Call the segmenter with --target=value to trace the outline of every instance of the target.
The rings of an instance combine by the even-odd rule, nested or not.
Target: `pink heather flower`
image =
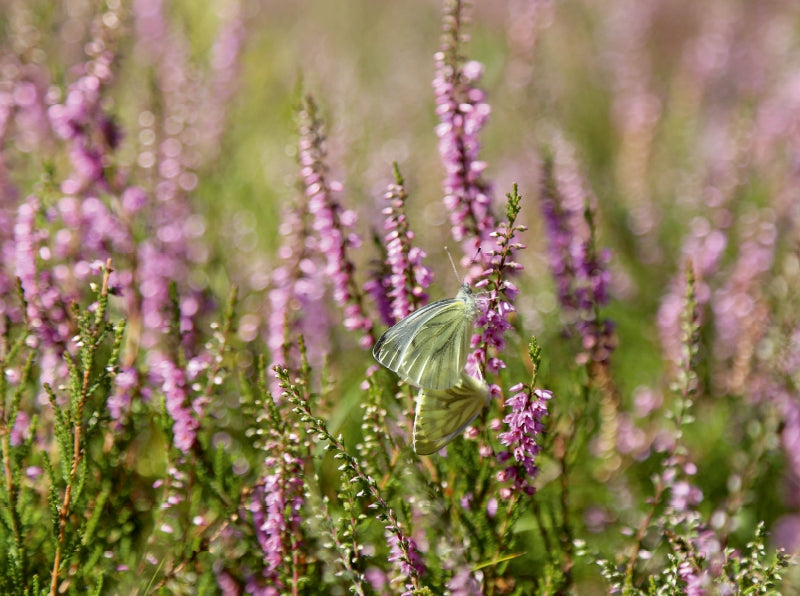
[[[48,245],[49,233],[36,218],[43,216],[38,197],[31,196],[18,206],[17,218],[13,228],[14,236],[14,275],[20,279],[27,305],[26,315],[29,327],[37,340],[47,353],[42,356],[52,364],[52,369],[41,363],[43,373],[42,380],[50,383],[66,372],[65,364],[59,359],[73,333],[65,305],[70,296],[64,296],[53,280],[53,272],[47,263],[39,263],[50,259],[52,255]]]
[[[116,375],[114,379],[114,389],[108,399],[106,407],[108,408],[110,417],[115,423],[116,428],[120,427],[129,410],[133,392],[136,388],[139,382],[137,369],[133,367],[123,367]]]
[[[220,140],[226,130],[228,107],[239,86],[242,48],[244,44],[246,31],[239,1],[225,4],[225,14],[218,33],[211,48],[210,67],[210,77],[204,99],[204,109],[201,113],[197,130],[201,134],[204,147],[211,157],[216,155],[222,145]]]
[[[479,159],[480,144],[479,135],[491,111],[484,92],[474,85],[481,79],[483,69],[480,63],[473,61],[462,64],[459,55],[459,46],[462,35],[460,27],[464,19],[462,2],[447,2],[445,8],[441,49],[435,55],[435,74],[433,85],[436,98],[436,112],[440,122],[435,129],[439,142],[439,152],[445,171],[443,186],[445,206],[450,213],[451,231],[454,239],[462,244],[465,259],[471,259],[480,246],[488,249],[490,232],[495,228],[491,207],[491,188],[481,177],[486,164]]]
[[[19,278],[28,301],[39,295],[39,290],[37,282],[37,266],[36,257],[39,245],[45,232],[39,231],[35,221],[36,216],[40,209],[38,197],[30,196],[18,208],[17,220],[14,226],[15,268],[15,275]],[[36,313],[31,313],[29,305],[29,316]]]
[[[512,409],[511,413],[507,414],[503,420],[507,426],[507,430],[499,434],[498,439],[511,450],[498,453],[497,458],[500,463],[508,462],[513,456],[514,464],[506,466],[498,475],[498,481],[503,482],[511,481],[513,490],[530,495],[534,492],[533,482],[539,470],[535,464],[535,457],[541,449],[535,440],[544,428],[543,419],[547,414],[547,401],[553,397],[550,391],[532,388],[520,383],[509,390],[516,393],[506,401],[505,406]]]
[[[684,593],[688,596],[705,596],[707,593],[705,588],[710,586],[710,578],[706,571],[696,570],[693,561],[685,560],[679,564],[678,573],[679,577],[685,582]]]
[[[721,260],[727,245],[727,235],[722,231],[714,228],[705,217],[696,217],[689,223],[689,236],[685,239],[681,252],[684,260],[690,259],[696,275],[695,293],[698,305],[706,305],[712,298],[712,291],[706,280],[712,279],[718,272]],[[663,350],[670,361],[677,362],[680,356],[681,344],[680,321],[685,299],[685,280],[682,272],[673,278],[668,292],[663,298],[657,314],[657,319]]]
[[[284,445],[274,444],[269,450],[277,455],[269,455],[264,461],[264,469],[268,471],[261,484],[254,490],[250,507],[253,523],[258,541],[263,553],[264,566],[262,577],[268,587],[281,588],[279,580],[283,566],[299,543],[301,527],[301,513],[304,505],[303,486],[303,461],[287,452]]]
[[[788,552],[800,552],[800,514],[794,513],[787,513],[778,518],[772,530],[772,541],[777,548],[781,548]]]
[[[323,267],[313,260],[312,250],[316,244],[315,239],[308,233],[307,198],[301,196],[297,205],[285,210],[278,231],[283,241],[277,253],[281,264],[272,273],[268,298],[270,307],[267,323],[267,341],[272,362],[295,370],[301,362],[297,337],[302,334],[305,340],[309,361],[313,364],[321,363],[329,344],[328,334],[331,324],[324,300],[326,281]],[[276,382],[274,396],[282,394]]]
[[[240,586],[232,576],[225,571],[216,572],[215,576],[220,593],[224,596],[240,596],[241,592]]]
[[[170,286],[174,283],[178,291],[180,326],[186,347],[191,347],[195,334],[195,320],[210,307],[202,288],[189,284],[189,273],[193,265],[203,265],[208,257],[208,249],[200,241],[206,230],[206,222],[193,211],[188,195],[198,184],[197,170],[216,155],[220,131],[224,129],[225,107],[235,86],[241,41],[240,17],[236,6],[228,13],[212,50],[211,74],[204,78],[193,75],[202,70],[192,65],[190,44],[165,18],[166,9],[162,0],[137,0],[132,6],[137,42],[135,49],[139,62],[152,65],[158,95],[154,102],[159,108],[156,112],[143,111],[138,119],[141,130],[138,139],[155,139],[159,142],[140,140],[137,165],[153,183],[147,189],[148,201],[136,190],[132,196],[123,195],[123,208],[148,221],[150,232],[147,239],[139,244],[137,253],[139,297],[128,306],[142,318],[142,345],[150,349],[160,344],[172,318]]]
[[[385,571],[375,566],[370,566],[365,570],[364,575],[371,588],[377,593],[384,593],[383,591],[389,582]]]
[[[15,419],[14,424],[9,435],[9,440],[11,445],[16,447],[24,443],[30,436],[31,427],[30,424],[31,422],[29,414],[23,410],[19,410]]]
[[[495,247],[487,251],[486,257],[489,261],[489,266],[482,274],[482,279],[476,284],[476,288],[487,288],[489,296],[487,300],[479,300],[480,313],[476,324],[483,330],[472,339],[472,344],[478,348],[468,357],[468,369],[475,375],[480,370],[496,374],[505,367],[505,363],[499,356],[505,350],[505,333],[511,326],[509,319],[515,308],[513,303],[518,293],[516,286],[508,279],[522,270],[522,266],[515,260],[517,251],[524,249],[525,245],[515,241],[517,235],[526,230],[525,226],[515,224],[519,209],[520,197],[515,186],[513,192],[508,195],[507,221],[501,222],[495,231],[489,235],[495,239]],[[492,393],[498,393],[500,388],[495,388]]]
[[[404,580],[410,580],[411,577],[418,577],[426,571],[418,548],[413,538],[402,535],[398,527],[387,527],[385,534],[389,547],[389,551],[388,561],[394,564],[397,571],[397,578]],[[405,585],[406,590],[403,594],[411,595],[413,588],[410,582]],[[408,557],[404,556],[407,551]]]
[[[613,349],[613,328],[610,321],[599,319],[597,309],[608,302],[608,285],[610,274],[606,266],[611,257],[607,251],[598,252],[596,248],[592,215],[596,209],[594,197],[584,186],[578,172],[572,149],[559,137],[555,138],[553,159],[545,161],[542,194],[542,209],[546,224],[550,266],[556,285],[557,295],[566,319],[566,328],[572,334],[581,338],[583,349],[577,359],[579,363],[607,361]]]
[[[481,589],[481,583],[476,579],[475,574],[468,566],[460,566],[449,580],[446,585],[449,594],[453,596],[479,596],[483,593]]]
[[[153,372],[164,393],[167,412],[173,420],[173,431],[175,448],[187,455],[194,445],[199,424],[199,416],[192,406],[184,371],[168,359],[162,358],[157,363]]]
[[[67,88],[65,101],[50,106],[48,113],[55,134],[68,142],[72,173],[62,184],[62,191],[68,194],[78,194],[95,186],[100,190],[108,190],[109,185],[103,174],[108,160],[107,154],[119,144],[119,131],[104,111],[101,104],[103,88],[111,82],[114,56],[110,50],[102,50],[105,44],[100,38],[86,44],[91,59],[80,67],[81,76]]]
[[[671,494],[670,505],[674,510],[683,512],[695,507],[702,502],[702,492],[700,489],[686,481],[679,481],[671,484]]]
[[[777,396],[772,398],[776,401],[782,413],[783,421],[783,429],[781,435],[781,442],[789,464],[795,477],[800,479],[800,402],[795,395],[785,391],[776,391]]]
[[[316,249],[326,260],[325,275],[331,280],[334,301],[344,308],[344,324],[347,329],[359,330],[363,333],[360,344],[364,347],[369,347],[374,343],[372,319],[366,315],[363,306],[363,294],[354,277],[355,267],[349,256],[350,251],[359,247],[362,241],[355,231],[356,213],[343,207],[337,198],[342,189],[340,183],[329,179],[321,122],[317,115],[317,108],[312,98],[307,97],[300,114],[299,160],[303,187],[308,201],[308,211],[312,219],[312,228],[316,235],[317,242]]]
[[[380,287],[381,291],[374,294],[387,296],[390,310],[384,321],[387,325],[391,325],[404,318],[428,299],[425,289],[429,287],[433,277],[432,271],[422,263],[426,255],[425,251],[413,245],[414,234],[408,224],[405,207],[406,194],[402,184],[391,184],[384,195],[390,205],[382,211],[386,218],[384,225],[385,234],[384,239],[386,250],[386,263],[390,275],[379,282],[374,280],[370,287]]]

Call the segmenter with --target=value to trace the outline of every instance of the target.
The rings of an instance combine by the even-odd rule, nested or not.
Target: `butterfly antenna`
[[[444,249],[447,254],[449,259],[455,275],[459,282],[459,284],[463,284],[463,280],[458,273],[458,272],[451,254],[447,246],[445,246]]]

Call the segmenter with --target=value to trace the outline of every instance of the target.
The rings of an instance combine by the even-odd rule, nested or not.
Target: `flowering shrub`
[[[567,593],[686,594],[792,593],[800,588],[796,559],[800,546],[800,271],[797,197],[798,41],[786,24],[800,19],[795,3],[607,2],[516,0],[469,7],[459,0],[392,6],[386,3],[272,3],[261,0],[207,6],[151,0],[49,3],[5,2],[0,61],[0,588],[2,594],[563,594]],[[417,391],[376,364],[369,351],[382,331],[457,285],[442,254],[449,244],[480,308],[465,369],[489,386],[489,404],[473,423],[437,454],[419,457],[410,445]],[[410,66],[362,73],[400,57]]]

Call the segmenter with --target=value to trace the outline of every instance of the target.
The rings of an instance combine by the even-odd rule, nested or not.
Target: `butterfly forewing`
[[[413,444],[416,454],[429,455],[438,451],[464,430],[480,412],[488,400],[489,390],[487,383],[462,373],[458,384],[444,391],[430,390],[422,390],[417,399],[413,435]]]
[[[457,384],[465,364],[477,308],[474,296],[468,286],[463,286],[456,298],[437,301],[413,313],[396,324],[381,336],[373,349],[373,355],[380,363],[396,373],[405,382],[425,389],[444,390]]]

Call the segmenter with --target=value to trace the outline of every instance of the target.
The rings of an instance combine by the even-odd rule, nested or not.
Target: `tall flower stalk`
[[[390,204],[382,210],[386,218],[384,224],[384,240],[386,251],[386,264],[390,273],[387,277],[375,281],[372,285],[388,298],[390,310],[384,318],[386,324],[391,325],[404,318],[421,305],[426,302],[428,297],[424,290],[430,286],[433,276],[432,271],[422,263],[427,254],[424,250],[414,245],[414,232],[410,228],[407,217],[406,206],[407,196],[402,175],[395,163],[395,183],[389,185],[384,197]]]
[[[465,263],[469,263],[479,248],[490,250],[491,243],[490,236],[495,227],[492,211],[491,187],[482,177],[487,164],[479,159],[480,147],[479,135],[487,120],[491,110],[484,92],[477,85],[483,75],[483,66],[477,61],[465,62],[459,50],[466,37],[462,30],[466,19],[466,5],[462,0],[447,0],[444,10],[443,29],[440,50],[435,55],[435,74],[433,85],[436,98],[436,113],[439,119],[436,131],[439,142],[439,152],[445,171],[443,183],[444,203],[450,214],[451,232],[454,239],[462,244]]]
[[[516,223],[521,207],[521,197],[515,184],[512,191],[507,195],[506,218],[489,236],[495,240],[495,246],[485,253],[490,265],[481,274],[482,279],[475,286],[488,292],[488,298],[477,322],[482,329],[481,333],[473,337],[472,344],[478,348],[469,356],[469,363],[475,371],[488,372],[498,374],[506,365],[500,356],[504,351],[506,343],[505,334],[511,327],[510,318],[515,311],[514,302],[519,290],[510,279],[522,270],[522,265],[516,261],[517,253],[526,246],[517,240],[518,235],[526,230],[526,226]],[[495,388],[494,393],[498,392],[500,388]]]
[[[374,344],[373,325],[365,310],[363,292],[355,278],[355,266],[351,253],[361,245],[361,239],[354,229],[357,217],[355,212],[344,208],[338,197],[343,185],[330,177],[326,160],[324,128],[315,102],[309,94],[304,99],[299,115],[299,156],[302,184],[308,200],[308,209],[312,219],[312,227],[316,236],[316,248],[326,261],[325,274],[331,279],[334,301],[344,309],[344,326],[350,330],[357,330],[362,333],[360,343],[364,348]]]
[[[556,139],[554,154],[545,158],[543,166],[541,205],[548,242],[547,250],[558,299],[565,317],[567,333],[580,339],[582,348],[576,359],[581,364],[593,363],[606,364],[614,347],[613,327],[610,321],[601,317],[599,309],[608,302],[608,285],[610,274],[606,266],[610,257],[608,251],[599,251],[596,245],[594,215],[596,207],[594,198],[585,188],[570,148],[561,138]]]
[[[532,363],[532,374],[530,384],[521,383],[510,388],[509,392],[514,394],[505,401],[505,406],[512,411],[504,417],[503,422],[506,426],[504,431],[498,435],[499,442],[510,449],[497,454],[498,463],[505,466],[498,474],[498,479],[501,483],[510,482],[512,486],[501,488],[500,495],[505,499],[510,499],[514,493],[521,493],[530,496],[535,492],[534,481],[539,472],[535,460],[540,451],[541,447],[537,440],[544,430],[543,420],[548,414],[548,402],[552,397],[551,391],[534,388],[541,359],[541,349],[533,339],[529,346],[529,353]]]

